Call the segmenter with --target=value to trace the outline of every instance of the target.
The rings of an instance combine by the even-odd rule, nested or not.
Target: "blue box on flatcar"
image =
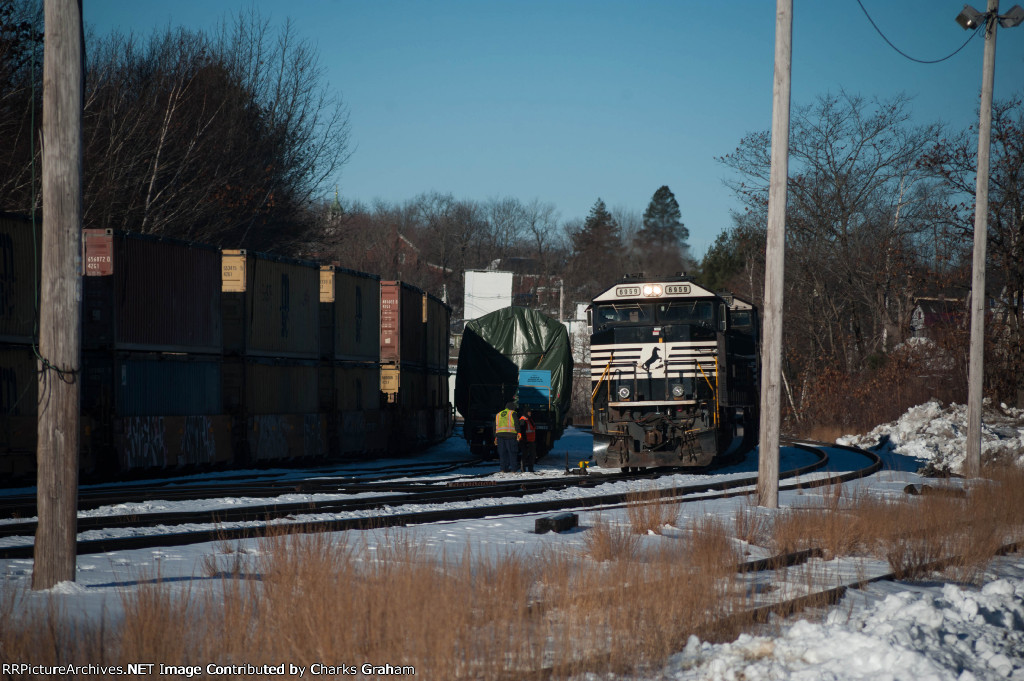
[[[550,404],[551,382],[551,370],[521,370],[519,371],[518,392],[518,401],[520,405],[546,405]]]

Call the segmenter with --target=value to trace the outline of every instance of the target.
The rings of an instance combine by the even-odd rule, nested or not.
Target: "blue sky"
[[[340,93],[349,108],[354,155],[336,179],[343,199],[404,201],[432,189],[475,201],[504,196],[555,203],[563,220],[585,217],[598,196],[610,207],[642,212],[657,188],[667,183],[679,202],[694,253],[699,256],[730,223],[730,212],[739,206],[722,182],[728,171],[714,159],[730,152],[745,134],[771,128],[775,1],[739,0],[734,2],[562,0],[294,0],[255,3],[275,23],[290,17],[300,35],[317,45],[330,87]],[[792,87],[794,105],[811,103],[818,95],[843,89],[869,97],[888,97],[901,92],[911,95],[914,122],[944,121],[961,130],[977,122],[984,39],[980,32],[957,56],[938,64],[917,64],[899,55],[880,38],[855,0],[795,0]],[[918,59],[938,59],[955,51],[970,35],[954,22],[963,0],[860,0],[894,45]],[[85,24],[101,35],[116,29],[143,37],[170,24],[207,29],[224,16],[253,5],[247,0],[85,0]],[[997,31],[996,98],[1024,92],[1024,25]]]

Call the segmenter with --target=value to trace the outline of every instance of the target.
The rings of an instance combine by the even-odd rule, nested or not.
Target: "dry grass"
[[[839,437],[849,434],[849,431],[841,425],[827,424],[810,426],[804,430],[804,437],[813,440],[824,442],[830,442],[834,443]]]
[[[611,523],[602,517],[598,517],[584,538],[584,543],[588,553],[592,559],[599,562],[621,560],[635,560],[640,544],[640,539],[632,529],[621,525]]]
[[[49,607],[26,608],[12,589],[0,589],[0,662],[121,664],[143,660],[177,665],[210,663],[383,664],[415,666],[417,677],[433,679],[514,679],[537,673],[544,678],[564,678],[590,672],[631,674],[659,666],[694,633],[705,640],[728,640],[749,624],[747,587],[735,570],[743,541],[780,552],[819,547],[833,555],[872,557],[887,561],[900,576],[913,577],[940,567],[954,580],[971,580],[981,574],[999,544],[1024,536],[1024,472],[1005,468],[964,495],[939,493],[889,499],[849,496],[836,487],[802,497],[820,500],[811,507],[774,512],[743,507],[729,520],[703,514],[688,523],[679,523],[674,505],[639,496],[630,503],[629,523],[615,524],[600,516],[584,533],[586,553],[553,550],[541,556],[482,556],[465,549],[460,555],[438,558],[400,533],[384,533],[374,549],[356,539],[361,533],[276,535],[262,539],[250,554],[224,543],[200,569],[214,589],[160,582],[160,574],[140,576],[150,582],[123,593],[123,617],[105,617],[100,621],[77,619],[50,601]],[[677,529],[642,543],[638,532],[658,531],[670,523]],[[936,567],[935,560],[959,555],[959,559]],[[812,570],[807,570],[807,591],[813,588]]]
[[[664,528],[676,524],[679,512],[679,505],[663,495],[662,490],[653,486],[648,489],[627,495],[627,514],[633,531],[638,534],[661,534]]]

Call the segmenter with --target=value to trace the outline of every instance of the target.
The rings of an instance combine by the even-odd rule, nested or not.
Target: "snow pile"
[[[931,471],[961,473],[966,453],[967,423],[967,406],[954,404],[944,407],[935,399],[924,404],[911,408],[896,422],[878,426],[864,436],[849,435],[838,439],[837,444],[879,449],[919,460]],[[986,399],[982,417],[982,454],[984,461],[1016,462],[1024,466],[1024,410],[1012,408],[1002,403],[997,409]]]
[[[796,681],[826,679],[863,680],[894,679],[927,679],[961,681],[1002,678],[1024,679],[1024,582],[1000,579],[972,592],[949,583],[938,593],[905,591],[889,595],[871,606],[847,611],[842,608],[833,609],[822,624],[799,620],[776,638],[742,635],[733,643],[713,645],[691,637],[684,651],[673,656],[662,673],[664,679],[755,680],[790,679]]]

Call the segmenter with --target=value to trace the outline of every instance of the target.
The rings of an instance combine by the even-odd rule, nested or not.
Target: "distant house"
[[[932,338],[938,330],[947,329],[965,324],[967,310],[967,296],[964,290],[951,290],[932,295],[919,297],[915,299],[910,321],[912,336],[916,338]]]

